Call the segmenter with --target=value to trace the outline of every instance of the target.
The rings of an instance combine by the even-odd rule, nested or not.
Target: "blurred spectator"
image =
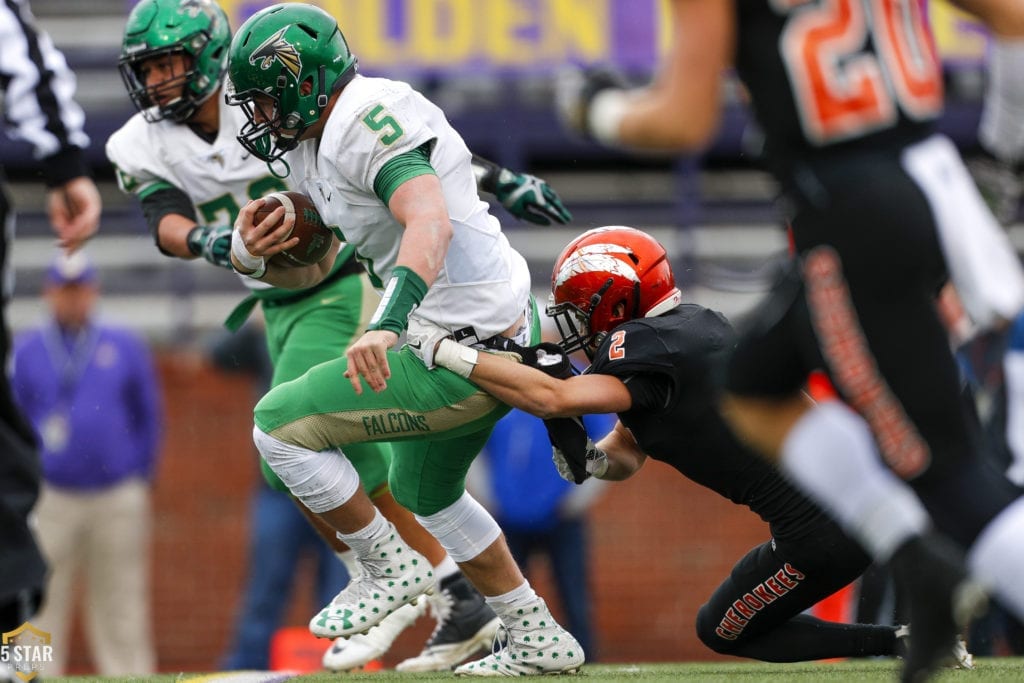
[[[83,131],[83,112],[74,100],[75,80],[62,55],[46,35],[38,29],[27,2],[0,3],[0,127],[9,136],[32,144],[46,186],[49,219],[62,247],[75,250],[97,230],[101,206],[100,196],[88,173],[81,150],[90,143]],[[0,633],[12,630],[34,615],[42,595],[46,565],[26,521],[39,493],[39,460],[29,427],[14,404],[6,373],[0,376]],[[7,257],[14,225],[11,201],[0,184],[0,271],[5,274],[0,285],[0,363],[6,369],[9,339],[4,308],[10,292]],[[0,662],[0,679],[10,668]]]
[[[269,653],[273,635],[281,625],[291,598],[300,559],[308,555],[314,559],[316,574],[314,599],[317,605],[327,604],[348,583],[348,575],[331,548],[320,537],[302,514],[291,495],[271,488],[262,477],[258,477],[258,484],[250,505],[250,523],[248,575],[229,648],[223,656],[220,667],[225,670],[269,670]],[[257,379],[252,403],[268,389],[273,372],[260,315],[255,315],[235,333],[226,333],[218,338],[212,346],[210,356],[215,365],[223,371],[247,373]]]
[[[84,617],[96,669],[105,676],[151,674],[155,669],[155,654],[151,635],[149,575],[150,543],[150,492],[162,430],[160,388],[146,343],[134,333],[99,321],[92,315],[99,295],[97,270],[82,251],[69,256],[60,254],[50,266],[43,291],[51,319],[15,339],[12,382],[16,399],[33,426],[42,445],[43,486],[37,511],[39,543],[50,565],[46,597],[34,625],[52,634],[53,660],[46,674],[61,676],[69,649],[71,613],[75,595],[81,594]],[[83,569],[85,591],[75,589],[76,573]]]
[[[504,531],[511,552],[531,583],[528,570],[530,558],[534,556],[547,557],[564,612],[567,628],[578,640],[589,663],[597,660],[597,644],[593,633],[589,579],[589,527],[586,514],[607,483],[593,478],[577,486],[561,478],[552,462],[552,447],[543,421],[516,408],[496,424],[487,444],[471,470],[470,486],[477,497],[492,513]],[[606,434],[615,424],[615,415],[592,415],[584,418],[589,434],[596,439]]]

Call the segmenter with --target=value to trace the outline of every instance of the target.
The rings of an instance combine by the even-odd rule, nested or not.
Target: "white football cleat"
[[[495,638],[492,653],[482,659],[461,665],[454,670],[455,675],[484,677],[573,674],[578,672],[585,660],[582,648],[571,634],[555,622],[543,599],[539,598],[530,607],[518,609],[514,617],[506,617]]]
[[[359,634],[346,639],[342,637],[336,638],[331,646],[324,654],[322,664],[325,669],[339,672],[357,669],[382,656],[386,653],[399,635],[426,612],[426,601],[419,601],[416,605],[406,604],[381,621],[378,626],[363,634]]]
[[[360,574],[310,621],[309,629],[316,636],[329,638],[346,637],[366,632],[407,603],[415,604],[419,597],[432,591],[435,581],[432,566],[426,558],[407,545],[389,522],[390,532],[387,539],[375,545],[370,555],[356,560],[360,568]]]

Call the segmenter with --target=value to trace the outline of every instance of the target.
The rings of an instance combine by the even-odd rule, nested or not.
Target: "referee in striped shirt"
[[[0,0],[0,90],[3,96],[1,125],[8,136],[31,143],[48,190],[47,201],[50,221],[62,247],[69,252],[78,248],[97,230],[101,208],[100,196],[89,175],[82,151],[90,143],[83,130],[84,112],[72,99],[76,82],[62,54],[55,48],[49,37],[38,29],[26,0]],[[5,370],[0,375],[0,632],[13,630],[32,616],[41,601],[46,566],[26,522],[38,494],[40,467],[33,432],[14,404],[6,368],[10,340],[4,310],[9,294],[8,249],[14,233],[13,208],[8,194],[0,184],[0,310],[0,362]]]

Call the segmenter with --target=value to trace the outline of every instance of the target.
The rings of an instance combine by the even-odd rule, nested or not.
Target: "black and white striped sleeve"
[[[34,147],[36,158],[42,161],[44,176],[49,186],[59,185],[75,177],[89,174],[81,151],[90,143],[84,131],[84,112],[74,100],[75,78],[61,52],[56,49],[48,35],[39,29],[26,0],[0,0],[0,87],[3,91],[4,122],[10,137],[26,141]]]

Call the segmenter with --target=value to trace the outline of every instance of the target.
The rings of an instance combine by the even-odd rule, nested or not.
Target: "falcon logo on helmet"
[[[280,62],[296,79],[303,68],[301,59],[295,47],[283,39],[283,37],[288,27],[284,27],[271,36],[255,49],[249,58],[249,63],[255,66],[259,62],[259,68],[265,71],[271,68],[275,60]]]

